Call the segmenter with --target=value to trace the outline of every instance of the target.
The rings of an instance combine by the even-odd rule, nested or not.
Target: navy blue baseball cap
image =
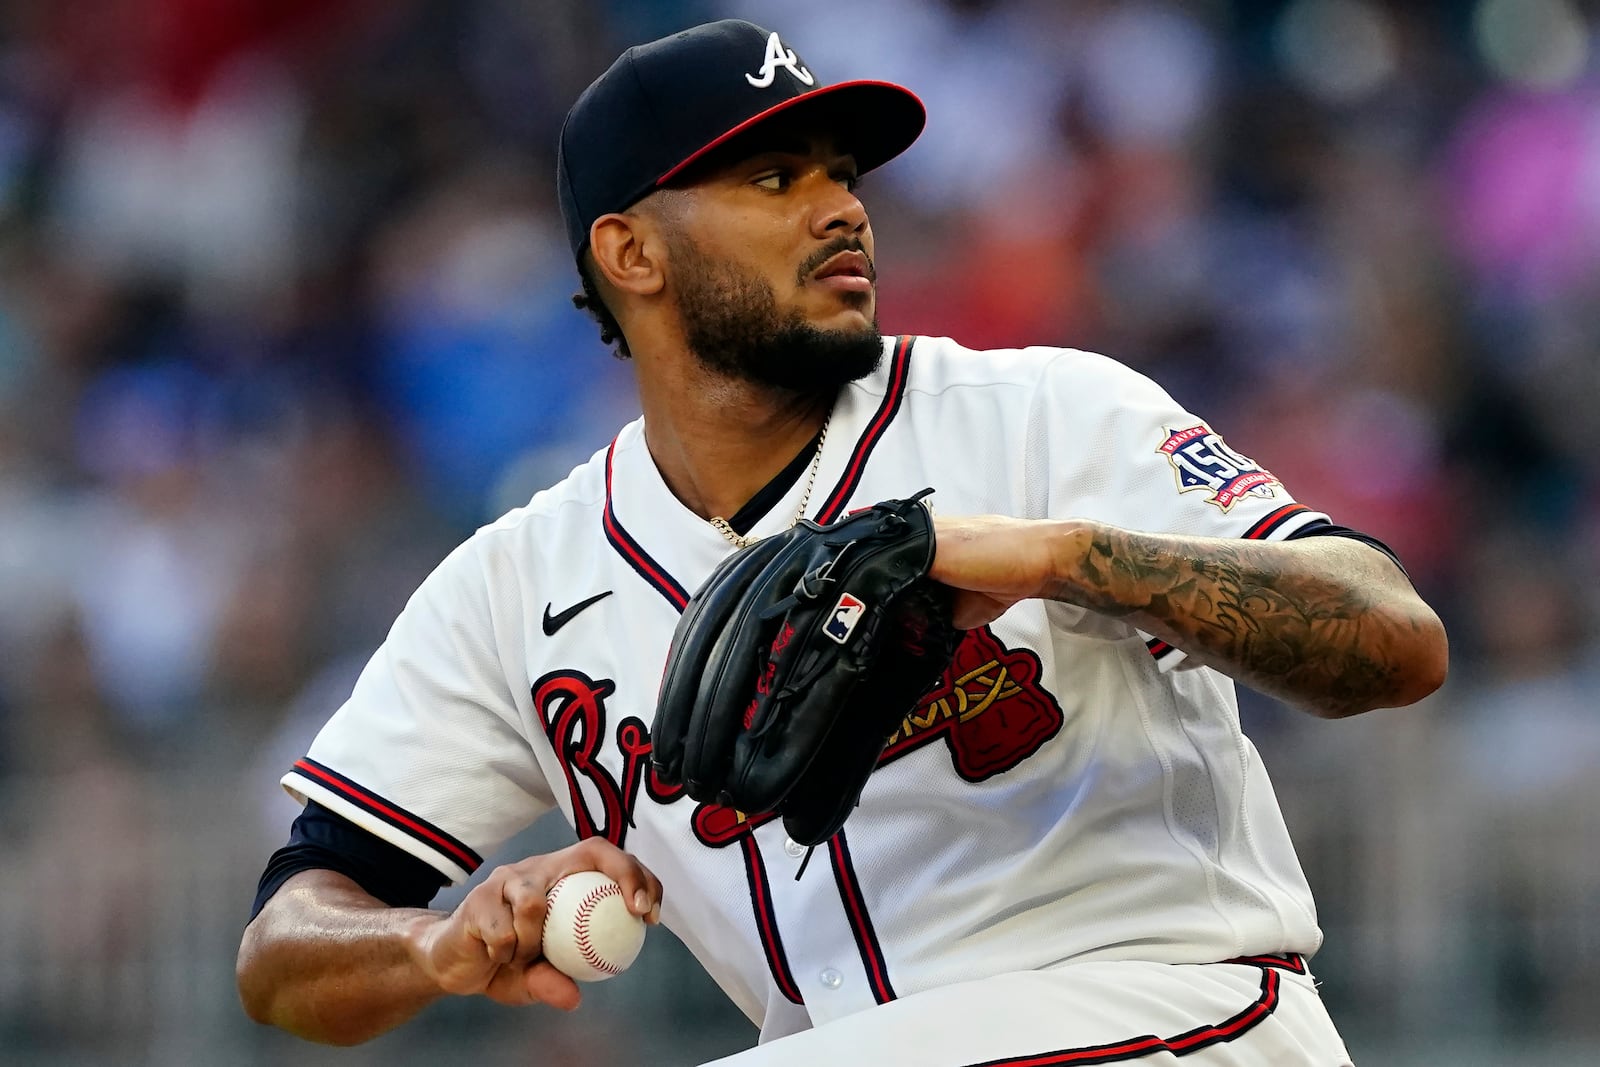
[[[557,180],[562,213],[575,258],[588,246],[590,226],[602,215],[624,210],[737,136],[778,115],[795,116],[837,136],[839,150],[852,155],[861,174],[888,161],[911,145],[924,127],[925,111],[919,98],[903,86],[881,81],[849,81],[823,86],[795,52],[774,33],[746,21],[730,19],[703,25],[629,49],[583,92],[567,114],[559,138]]]

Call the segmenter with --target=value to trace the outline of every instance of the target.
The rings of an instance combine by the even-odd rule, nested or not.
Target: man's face
[[[864,208],[854,194],[855,163],[821,140],[791,138],[709,169],[676,197],[668,230],[669,280],[689,348],[706,366],[731,376],[799,392],[833,388],[871,373],[882,355],[876,318],[872,235]]]

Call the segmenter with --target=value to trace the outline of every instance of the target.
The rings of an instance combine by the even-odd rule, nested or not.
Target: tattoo
[[[1392,591],[1392,576],[1380,572],[1387,565],[1340,544],[1311,558],[1309,544],[1184,539],[1096,526],[1076,574],[1064,576],[1046,595],[1114,617],[1126,618],[1199,659],[1262,690],[1334,716],[1381,705],[1398,691],[1404,679],[1402,645],[1416,634],[1381,607]]]

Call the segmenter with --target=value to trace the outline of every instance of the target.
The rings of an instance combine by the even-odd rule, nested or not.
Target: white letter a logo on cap
[[[754,87],[768,87],[773,83],[778,66],[785,67],[798,80],[808,86],[815,85],[815,78],[800,62],[795,52],[791,49],[785,49],[777,32],[772,32],[767,43],[763,65],[757,74],[745,74],[746,79]]]

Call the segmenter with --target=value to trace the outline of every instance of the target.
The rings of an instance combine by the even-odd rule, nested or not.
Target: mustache
[[[828,243],[811,256],[801,265],[797,276],[800,283],[804,284],[814,272],[830,259],[839,254],[852,251],[862,254],[867,260],[867,278],[875,284],[877,275],[874,262],[859,238],[841,236]]]

